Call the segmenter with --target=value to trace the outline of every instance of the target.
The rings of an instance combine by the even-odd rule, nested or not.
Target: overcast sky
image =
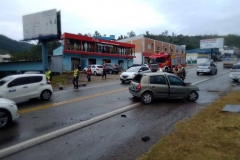
[[[23,31],[22,16],[43,11],[54,9],[61,11],[62,33],[66,32],[75,34],[82,33],[82,34],[89,33],[93,34],[97,30],[100,34],[113,35],[117,37],[121,35],[127,35],[127,32],[134,31],[136,35],[144,34],[148,31],[154,34],[160,34],[166,30],[171,34],[174,32],[175,34],[192,35],[216,34],[220,35],[235,34],[240,35],[240,0],[1,0],[0,7],[0,33],[14,40],[23,40]]]

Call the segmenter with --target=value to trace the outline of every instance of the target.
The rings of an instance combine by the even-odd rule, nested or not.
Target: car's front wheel
[[[192,102],[196,101],[197,100],[199,96],[197,92],[195,91],[191,91],[188,96],[188,100]]]
[[[11,117],[9,113],[5,110],[0,110],[0,128],[2,128],[9,124],[11,121]]]
[[[142,94],[141,99],[142,103],[147,104],[148,104],[152,103],[153,99],[153,96],[151,92],[146,92]]]
[[[109,74],[113,74],[113,71],[111,70],[109,70]]]
[[[41,96],[40,96],[42,100],[49,100],[51,96],[52,92],[51,94],[51,91],[47,90],[43,90],[45,91],[42,91]]]
[[[122,81],[123,85],[125,82],[126,81]]]

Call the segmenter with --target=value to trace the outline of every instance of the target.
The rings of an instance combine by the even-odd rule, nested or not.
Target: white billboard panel
[[[24,40],[43,39],[51,38],[57,36],[58,33],[57,28],[57,13],[56,9],[52,9],[52,10],[45,11],[28,15],[23,16],[23,32]]]
[[[206,39],[200,40],[200,49],[215,48],[222,48],[224,45],[224,38],[217,38],[213,39]]]

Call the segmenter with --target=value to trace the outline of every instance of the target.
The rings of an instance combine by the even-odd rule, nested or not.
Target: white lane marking
[[[139,106],[140,106],[141,102],[139,102],[129,106],[107,113],[93,118],[89,120],[72,125],[58,130],[54,131],[38,137],[20,143],[6,148],[1,150],[0,151],[0,158],[4,158],[11,155],[21,151],[37,145],[39,144],[50,140],[66,134],[79,129],[98,122],[103,120],[114,116],[127,111],[135,108]]]
[[[229,73],[229,71],[228,71],[226,72],[225,72],[221,74],[214,76],[210,78],[204,79],[200,81],[193,83],[193,85],[196,85],[211,79],[221,76],[227,73]]]

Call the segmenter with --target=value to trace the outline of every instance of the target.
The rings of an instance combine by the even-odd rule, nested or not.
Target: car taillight
[[[137,91],[140,91],[141,89],[141,85],[140,82],[136,88]]]
[[[210,66],[207,68],[210,69]]]
[[[96,70],[99,70],[97,67]]]

